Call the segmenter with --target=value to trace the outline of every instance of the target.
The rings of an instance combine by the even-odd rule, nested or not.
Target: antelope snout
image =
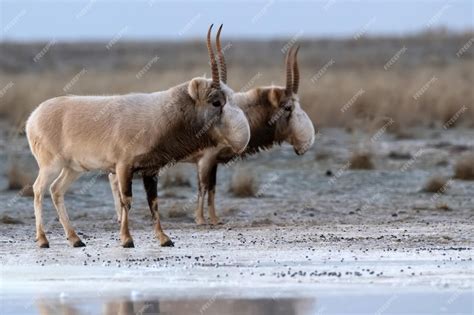
[[[290,128],[291,132],[290,137],[290,142],[293,146],[294,150],[297,155],[301,155],[308,151],[312,146],[315,140],[315,130],[312,122],[304,111],[299,110],[294,113],[290,122]]]
[[[235,106],[225,106],[223,110],[222,127],[221,133],[224,139],[222,139],[226,144],[230,146],[233,151],[237,154],[242,153],[248,145],[250,138],[250,129],[248,121],[245,115],[241,109]]]

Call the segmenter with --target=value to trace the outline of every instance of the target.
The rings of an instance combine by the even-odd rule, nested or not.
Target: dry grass
[[[178,168],[174,168],[176,169],[171,169],[169,170],[163,175],[161,180],[163,189],[164,188],[177,187],[190,187],[191,185],[190,181],[189,180],[184,173],[184,171]]]
[[[300,61],[301,75],[300,102],[315,123],[322,127],[334,126],[354,129],[379,127],[384,118],[391,118],[395,122],[386,130],[401,138],[410,137],[404,130],[404,126],[441,125],[450,122],[449,127],[465,126],[474,127],[474,118],[472,86],[474,79],[472,49],[457,59],[456,53],[474,34],[467,33],[455,35],[441,35],[434,40],[423,35],[405,38],[373,38],[355,42],[351,40],[306,40],[301,42]],[[11,81],[14,85],[4,90],[0,107],[0,114],[21,125],[29,113],[44,100],[55,96],[67,94],[104,94],[125,93],[141,91],[146,92],[161,90],[209,72],[204,42],[168,43],[130,43],[122,42],[113,49],[121,54],[112,54],[100,43],[55,44],[54,54],[49,53],[40,61],[33,64],[30,59],[44,47],[43,43],[22,45],[11,43],[0,44],[0,89],[4,89]],[[287,41],[251,42],[234,40],[228,52],[229,74],[229,85],[237,91],[271,83],[284,84],[283,55],[278,47],[282,47]],[[385,71],[384,64],[405,44],[409,50],[392,66]],[[142,77],[137,79],[137,74],[156,54],[161,57]],[[87,64],[87,71],[66,92],[64,88],[83,68]],[[423,94],[415,99],[414,95],[434,77],[435,79]],[[364,91],[343,111],[342,109],[360,90]],[[321,75],[317,75],[331,59],[336,60]],[[248,51],[253,52],[254,58],[248,58]],[[467,104],[468,109],[462,110],[462,104]]]
[[[188,213],[181,207],[177,205],[173,205],[169,210],[168,213],[168,217],[171,218],[180,218],[187,217],[188,215]]]
[[[165,191],[161,194],[161,198],[184,198],[178,194],[174,191],[167,190]]]
[[[428,179],[423,188],[424,193],[425,192],[432,193],[443,193],[446,191],[448,182],[446,178],[439,176],[435,176]]]
[[[251,223],[251,227],[257,227],[264,226],[273,225],[274,223],[271,219],[267,218],[263,219],[261,219],[252,221]]]
[[[331,158],[332,155],[331,152],[330,152],[326,150],[321,150],[316,153],[315,158],[318,161],[327,160]]]
[[[12,162],[9,168],[7,173],[8,185],[8,190],[21,190],[23,196],[32,195],[32,186],[34,179],[29,171],[27,171],[21,167],[15,162]]]
[[[452,210],[447,203],[441,202],[436,204],[436,209],[446,211],[452,211]]]
[[[222,213],[223,216],[235,216],[239,213],[240,209],[236,207],[227,207],[229,208],[224,208],[221,213]]]
[[[0,223],[5,224],[23,224],[22,220],[16,219],[5,214],[1,217],[0,218]]]
[[[350,169],[361,170],[369,170],[374,169],[374,164],[372,160],[372,154],[369,152],[354,152],[350,158]]]
[[[461,108],[460,104],[471,104],[474,100],[471,91],[471,84],[474,80],[474,72],[467,70],[474,67],[474,62],[465,62],[461,64],[436,68],[429,66],[422,66],[397,72],[391,72],[375,69],[337,69],[327,73],[315,84],[302,80],[300,96],[302,105],[314,122],[321,127],[345,127],[351,130],[369,127],[371,132],[378,125],[377,117],[391,117],[399,127],[427,126],[434,121],[442,124],[454,117]],[[41,80],[38,80],[38,74],[28,73],[7,75],[0,73],[0,88],[4,87],[11,81],[16,83],[4,95],[0,104],[0,116],[4,116],[21,128],[30,112],[45,99],[69,93],[82,95],[101,94],[121,94],[138,91],[149,92],[167,88],[209,71],[203,67],[193,72],[166,71],[146,74],[146,79],[136,80],[134,72],[121,70],[102,72],[88,72],[67,93],[63,92],[64,82],[68,82],[78,73],[74,72],[41,74]],[[272,83],[283,84],[281,68],[261,68],[257,71],[262,74],[252,87]],[[237,91],[246,84],[254,70],[245,69],[229,69],[231,86]],[[453,125],[473,127],[474,110],[470,108],[460,114]],[[431,73],[436,73],[438,79],[418,100],[412,99],[417,87],[421,87],[430,80]],[[399,139],[411,138],[414,136],[397,127],[388,129]],[[345,112],[340,110],[362,87],[365,91]],[[311,73],[303,71],[302,78],[311,77]],[[334,86],[338,86],[338,92],[334,93]]]
[[[454,167],[454,178],[464,180],[474,180],[474,153],[468,153],[464,155],[456,162],[456,163]]]
[[[413,133],[403,130],[399,130],[394,132],[393,132],[395,139],[400,140],[412,139],[416,137],[415,136]]]
[[[234,173],[232,177],[229,189],[230,193],[237,197],[255,197],[258,191],[258,185],[255,179],[253,174],[250,170],[246,169],[237,169]]]
[[[398,160],[407,160],[412,158],[412,155],[409,153],[404,153],[395,151],[391,151],[388,155],[388,158]]]
[[[342,126],[352,130],[370,127],[368,131],[372,131],[377,123],[378,117],[391,117],[396,124],[387,130],[392,133],[399,139],[413,138],[411,134],[405,131],[402,127],[420,126],[428,126],[433,122],[439,122],[443,123],[451,119],[458,111],[462,110],[462,105],[468,100],[473,101],[473,95],[470,91],[469,82],[474,82],[474,74],[465,67],[474,67],[473,61],[465,64],[451,65],[440,67],[421,65],[412,69],[404,69],[400,71],[390,72],[374,69],[338,69],[324,75],[312,89],[302,90],[301,100],[312,119],[323,126]],[[456,125],[470,125],[474,120],[474,111],[467,109],[456,120]],[[432,78],[435,72],[437,79],[430,86],[423,95],[414,100],[414,94]],[[342,108],[355,96],[361,88],[365,91],[342,113]],[[334,86],[338,86],[337,93],[334,93]],[[468,78],[465,82],[463,77]]]

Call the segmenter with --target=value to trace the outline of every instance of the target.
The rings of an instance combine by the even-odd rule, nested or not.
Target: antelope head
[[[212,24],[208,30],[207,39],[207,46],[210,60],[212,79],[199,78],[195,78],[189,83],[188,92],[192,99],[194,100],[198,119],[203,128],[200,132],[208,134],[214,142],[220,145],[229,146],[236,153],[240,153],[244,151],[250,139],[250,128],[246,117],[242,110],[232,102],[233,91],[225,84],[226,80],[226,66],[225,61],[221,60],[221,69],[220,78],[217,64],[211,41]],[[220,45],[219,37],[222,28],[222,24],[217,35],[219,49]]]
[[[299,82],[299,70],[297,60],[297,55],[299,47],[290,49],[286,57],[286,87],[281,87],[271,86],[261,90],[261,97],[264,97],[266,102],[270,103],[273,109],[273,113],[270,119],[269,123],[275,125],[276,133],[276,137],[291,144],[296,154],[300,155],[305,153],[312,145],[315,139],[315,130],[312,122],[306,113],[301,107],[298,94]]]

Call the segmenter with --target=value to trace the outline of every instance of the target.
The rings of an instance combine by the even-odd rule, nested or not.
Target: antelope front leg
[[[208,207],[210,223],[213,225],[216,225],[220,223],[215,211],[215,192],[216,180],[217,168],[217,164],[216,164],[211,168],[210,169],[210,173],[208,179]]]
[[[159,213],[158,206],[157,183],[157,175],[143,175],[143,181],[147,196],[147,199],[150,210],[151,211],[155,226],[154,227],[156,236],[160,241],[161,246],[174,246],[173,242],[170,239],[164,232],[161,226]]]
[[[198,169],[198,190],[197,207],[195,213],[195,221],[197,225],[202,225],[206,224],[206,220],[205,222],[203,211],[204,213],[204,200],[206,192],[205,187],[202,183],[201,175]]]
[[[114,173],[109,173],[108,177],[110,186],[112,191],[114,201],[114,205],[116,212],[118,224],[119,223],[121,222],[121,215],[122,209],[120,195],[119,187],[117,177]]]
[[[197,170],[198,186],[198,190],[197,207],[195,213],[195,221],[197,225],[202,225],[206,224],[203,213],[204,209],[204,203],[205,191],[205,187],[203,181],[203,163],[204,162],[200,161],[197,164]]]
[[[215,156],[211,155],[212,156],[205,156],[199,160],[197,164],[198,186],[198,193],[197,208],[195,214],[195,222],[199,225],[206,224],[203,213],[204,205],[204,199],[209,190],[209,184],[212,171],[216,165]]]
[[[126,166],[117,166],[116,171],[117,176],[119,185],[121,208],[121,222],[120,235],[122,246],[125,248],[130,248],[134,247],[134,243],[129,231],[128,218],[129,212],[131,208],[132,196],[132,181],[133,173],[131,168]]]

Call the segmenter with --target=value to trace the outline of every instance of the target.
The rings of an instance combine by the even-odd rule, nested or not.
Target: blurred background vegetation
[[[296,42],[300,45],[299,62],[301,71],[300,96],[302,105],[318,127],[343,127],[348,130],[359,129],[376,130],[391,120],[388,130],[403,135],[403,128],[414,126],[443,126],[458,113],[459,117],[448,127],[464,126],[474,128],[473,94],[474,70],[473,48],[474,32],[455,33],[443,31],[421,33],[404,37],[364,37],[357,39],[301,39]],[[190,40],[182,42],[166,41],[70,42],[0,42],[0,116],[16,127],[23,128],[25,120],[35,107],[48,98],[68,94],[96,94],[101,95],[136,92],[151,92],[166,89],[195,77],[210,73],[204,36],[202,41]],[[236,91],[246,90],[263,85],[284,85],[284,60],[286,49],[295,42],[283,40],[226,40],[224,35],[223,45],[228,65],[228,84]]]

